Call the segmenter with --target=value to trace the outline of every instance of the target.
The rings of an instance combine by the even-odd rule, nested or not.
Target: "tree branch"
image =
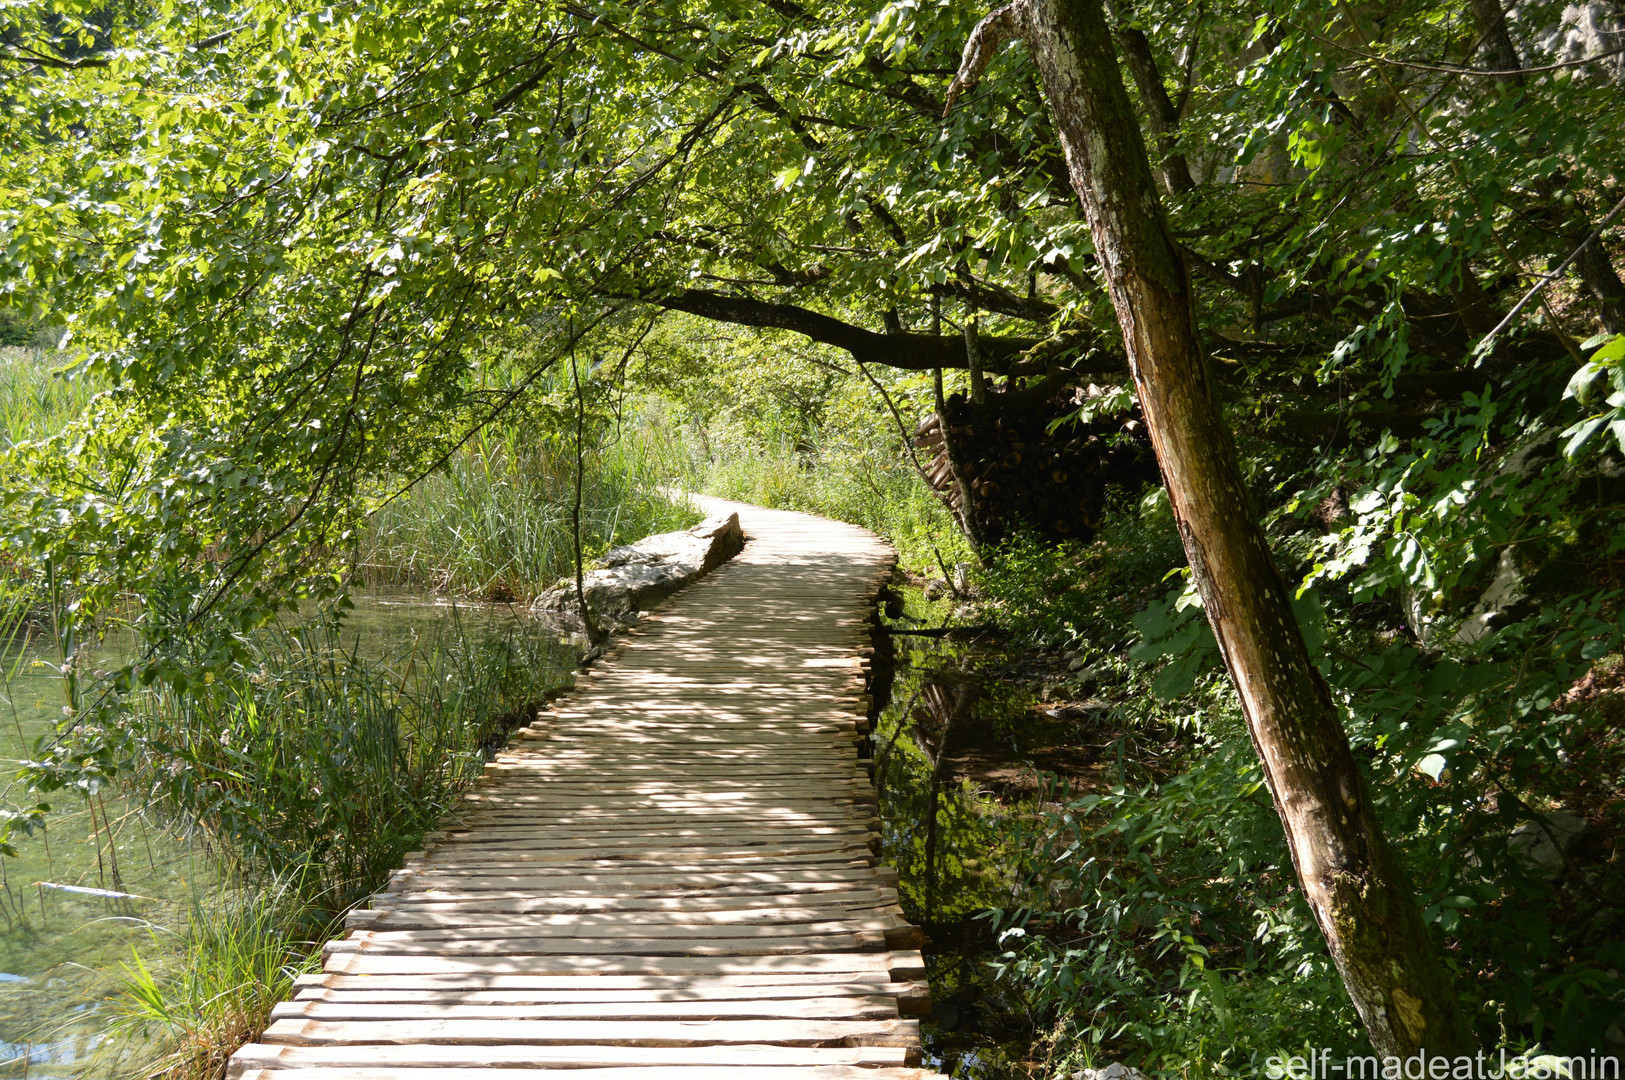
[[[963,338],[956,336],[878,333],[797,305],[775,303],[738,295],[686,288],[672,293],[651,292],[636,296],[620,296],[709,319],[737,325],[788,330],[850,353],[856,361],[921,372],[935,367],[965,369],[968,365]],[[1023,374],[1023,368],[1014,364],[1019,354],[1039,343],[1037,339],[1017,337],[986,337],[981,342],[984,361],[988,369],[1002,375]]]

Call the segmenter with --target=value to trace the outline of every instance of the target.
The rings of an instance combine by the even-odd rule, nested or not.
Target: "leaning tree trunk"
[[[1086,214],[1123,334],[1135,384],[1194,577],[1240,701],[1288,840],[1299,882],[1375,1048],[1382,1054],[1470,1054],[1471,1035],[1393,852],[1387,844],[1325,683],[1309,657],[1282,579],[1248,500],[1230,433],[1216,405],[1196,329],[1189,278],[1160,208],[1149,162],[1110,42],[1100,0],[1018,0],[988,16],[974,31],[948,100],[975,83],[1000,44],[1013,37],[1026,40],[1040,71],[1076,192]]]

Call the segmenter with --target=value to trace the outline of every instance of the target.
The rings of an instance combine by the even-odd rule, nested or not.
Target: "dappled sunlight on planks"
[[[592,1080],[914,1080],[936,1075],[919,1069],[918,1015],[930,1009],[918,931],[901,916],[892,871],[876,863],[879,824],[874,790],[857,752],[867,728],[867,670],[874,596],[894,563],[890,548],[863,530],[813,517],[712,501],[739,514],[750,542],[736,559],[674,597],[489,764],[479,784],[365,910],[349,915],[350,936],[325,948],[323,972],[300,978],[261,1039],[234,1055],[231,1076],[248,1080],[510,1080],[552,1069],[591,1069]]]

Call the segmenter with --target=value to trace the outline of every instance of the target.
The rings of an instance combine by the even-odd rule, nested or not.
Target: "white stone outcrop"
[[[736,514],[710,518],[687,530],[652,535],[635,543],[612,549],[583,576],[583,590],[589,609],[596,614],[619,616],[649,608],[691,581],[697,579],[737,554],[743,548],[744,536]],[[577,601],[574,581],[566,580],[540,594],[532,605],[533,612],[576,611]]]

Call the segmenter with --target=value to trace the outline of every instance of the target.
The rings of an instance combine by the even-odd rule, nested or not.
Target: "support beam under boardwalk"
[[[651,615],[540,721],[515,735],[441,831],[430,835],[368,909],[349,915],[350,935],[325,949],[323,972],[301,977],[261,1038],[234,1054],[229,1075],[238,1080],[518,1080],[545,1070],[591,1069],[591,1080],[940,1080],[921,1068],[918,1020],[931,1007],[918,931],[901,914],[892,870],[876,864],[879,838],[874,789],[857,752],[868,729],[870,626],[876,596],[896,560],[890,548],[867,531],[818,518],[708,500],[714,510],[738,512],[749,541],[742,553]]]

